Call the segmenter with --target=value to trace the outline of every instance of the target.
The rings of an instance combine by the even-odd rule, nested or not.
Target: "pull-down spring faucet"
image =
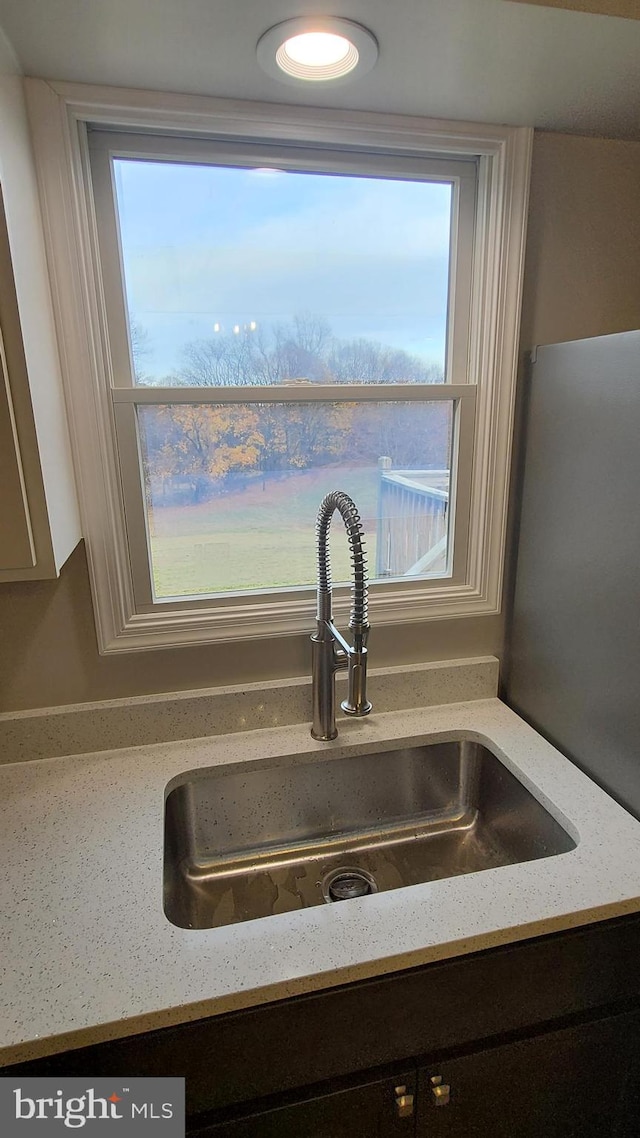
[[[316,522],[318,569],[317,600],[317,629],[312,638],[312,685],[313,715],[312,736],[319,740],[331,740],[337,736],[335,712],[335,672],[348,666],[349,676],[348,698],[340,705],[347,715],[364,716],[373,708],[366,695],[366,687],[368,622],[367,575],[366,555],[363,544],[364,534],[359,513],[352,499],[343,491],[332,491],[321,501]],[[352,588],[352,602],[349,625],[353,635],[353,646],[348,644],[333,624],[331,576],[328,537],[332,515],[337,510],[341,515],[346,528],[350,548],[353,573]]]

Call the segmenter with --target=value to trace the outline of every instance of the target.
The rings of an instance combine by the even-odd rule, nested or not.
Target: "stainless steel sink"
[[[568,833],[487,747],[474,742],[454,741],[337,759],[328,757],[308,762],[230,771],[223,768],[190,772],[167,794],[165,819],[164,904],[167,918],[181,928],[205,929],[416,884],[564,853],[576,847]]]

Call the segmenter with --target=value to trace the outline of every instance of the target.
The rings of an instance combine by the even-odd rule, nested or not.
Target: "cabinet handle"
[[[431,1077],[432,1094],[437,1107],[449,1105],[450,1100],[450,1094],[451,1090],[450,1085],[444,1083],[441,1075]]]
[[[405,1085],[395,1087],[396,1100],[395,1098],[397,1114],[398,1118],[403,1118],[412,1116],[414,1111],[414,1098],[413,1094],[406,1094],[407,1089]]]

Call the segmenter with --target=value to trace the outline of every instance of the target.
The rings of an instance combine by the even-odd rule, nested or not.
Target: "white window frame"
[[[464,541],[464,558],[458,556],[455,574],[445,579],[380,582],[371,587],[370,608],[372,625],[498,613],[501,604],[511,449],[532,131],[528,128],[500,127],[353,112],[342,112],[26,80],[26,89],[33,131],[51,277],[100,651],[109,653],[311,631],[315,596],[313,588],[141,605],[136,589],[128,541],[120,462],[126,477],[140,477],[131,430],[132,402],[157,401],[157,392],[116,385],[109,337],[103,280],[88,155],[88,123],[123,130],[225,140],[252,139],[260,143],[296,144],[416,158],[476,157],[479,170],[471,288],[467,382],[420,387],[413,397],[457,399],[459,486],[464,487],[464,509],[457,509],[456,542]],[[348,610],[348,589],[336,590],[335,615],[340,621]],[[118,456],[116,419],[119,415],[122,438]],[[175,401],[184,401],[184,389],[177,388]],[[389,398],[407,398],[396,387]]]

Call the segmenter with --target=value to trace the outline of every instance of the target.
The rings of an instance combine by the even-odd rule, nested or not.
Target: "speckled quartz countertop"
[[[313,742],[306,723],[0,766],[2,909],[0,957],[4,973],[1,1005],[0,1058],[5,1064],[326,987],[640,910],[640,825],[496,698],[482,698],[424,708],[414,707],[341,722],[339,738],[330,744]],[[486,742],[578,842],[575,849],[561,855],[378,894],[332,906],[322,906],[205,931],[177,929],[165,917],[161,903],[164,787],[182,772],[222,764],[303,762],[321,755],[334,757],[429,739],[439,741],[456,735]]]

